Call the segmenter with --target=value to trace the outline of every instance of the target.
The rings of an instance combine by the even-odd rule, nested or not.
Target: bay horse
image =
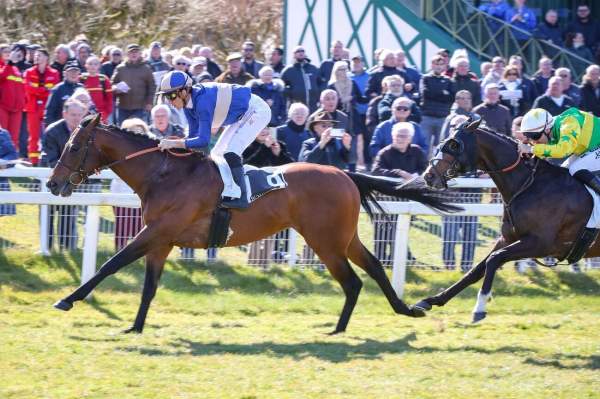
[[[144,226],[131,242],[106,262],[91,279],[54,305],[58,309],[66,311],[71,309],[74,302],[84,299],[103,279],[144,255],[146,259],[145,278],[140,307],[132,327],[124,332],[142,332],[149,307],[155,294],[165,261],[174,246],[206,249],[212,214],[217,206],[223,186],[217,167],[209,157],[198,154],[183,158],[156,151],[158,140],[147,135],[142,135],[99,123],[99,116],[86,118],[71,135],[47,184],[53,195],[69,196],[74,188],[98,170],[109,167],[138,194],[141,200]],[[348,258],[368,273],[378,284],[396,313],[413,317],[422,317],[424,312],[409,307],[396,295],[379,260],[361,243],[357,233],[358,218],[361,204],[371,216],[375,205],[381,210],[374,197],[375,192],[418,201],[440,211],[452,211],[457,208],[442,199],[422,182],[400,186],[396,183],[356,173],[347,173],[333,167],[302,163],[295,163],[284,166],[284,175],[289,187],[274,191],[258,199],[246,210],[232,210],[231,233],[225,246],[237,246],[258,240],[290,227],[296,229],[316,252],[334,278],[341,286],[345,295],[345,302],[333,334],[345,331],[362,286],[361,281],[348,262]]]
[[[488,255],[455,284],[434,296],[422,300],[414,306],[425,311],[431,310],[433,306],[443,306],[468,286],[484,278],[473,314],[473,323],[486,317],[485,305],[490,296],[495,272],[506,262],[527,258],[555,257],[561,260],[566,258],[587,222],[593,207],[593,200],[583,184],[571,176],[566,169],[537,158],[526,159],[519,156],[517,140],[480,127],[481,118],[476,117],[461,124],[447,140],[439,145],[439,154],[432,159],[423,176],[428,185],[439,190],[447,189],[448,180],[459,175],[479,171],[489,174],[501,194],[504,205],[501,230],[501,235]],[[586,257],[600,256],[600,239],[587,250]]]

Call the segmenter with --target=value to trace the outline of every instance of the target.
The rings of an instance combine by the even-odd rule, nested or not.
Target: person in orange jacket
[[[34,56],[34,66],[26,70],[24,75],[26,100],[25,107],[25,111],[27,115],[27,124],[29,136],[28,143],[28,156],[33,165],[37,165],[40,155],[40,135],[45,107],[50,91],[56,84],[60,83],[60,75],[58,71],[48,65],[49,57],[49,52],[42,48],[35,51]]]
[[[101,119],[103,123],[107,123],[109,117],[113,110],[113,98],[112,87],[110,82],[110,78],[103,74],[99,73],[101,65],[99,58],[93,55],[88,57],[85,65],[87,72],[82,74],[79,81],[84,85],[85,89],[88,91],[97,110],[101,115]]]
[[[14,145],[18,146],[23,109],[25,104],[25,98],[23,76],[19,69],[16,65],[23,59],[23,52],[15,45],[12,49],[9,58],[5,63],[0,57],[0,126],[8,130]]]

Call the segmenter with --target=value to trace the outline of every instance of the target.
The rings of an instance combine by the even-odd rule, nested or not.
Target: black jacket
[[[462,90],[466,90],[470,92],[472,97],[472,105],[475,106],[481,103],[481,88],[480,83],[476,76],[470,73],[466,75],[459,75],[455,73],[452,79],[452,91],[455,95],[458,91]]]
[[[406,151],[402,152],[390,145],[387,146],[380,150],[375,159],[372,172],[375,175],[394,177],[401,177],[399,173],[400,170],[410,173],[416,173],[421,174],[427,167],[427,158],[425,154],[418,145],[410,144]]]
[[[547,40],[558,46],[563,46],[562,33],[560,26],[557,24],[552,25],[548,23],[545,20],[538,25],[533,32],[533,36],[538,39]]]
[[[290,102],[301,102],[309,107],[310,113],[316,110],[320,92],[325,83],[320,79],[318,68],[310,63],[310,60],[306,59],[301,63],[297,62],[284,68],[281,77],[285,84],[285,95]],[[305,74],[310,86],[309,88],[305,84]]]
[[[393,114],[392,104],[398,97],[393,95],[393,94],[389,92],[384,95],[382,99],[377,106],[378,118],[379,121],[384,121],[390,119]],[[411,108],[410,116],[406,120],[411,121],[417,123],[421,123],[422,118],[420,109],[415,102],[413,102]]]
[[[47,127],[42,137],[42,150],[40,162],[40,166],[47,167],[55,167],[61,155],[64,148],[70,137],[71,132],[67,126],[65,119],[60,119]]]
[[[366,96],[371,98],[375,95],[381,94],[382,90],[382,82],[385,77],[393,75],[398,75],[402,77],[405,81],[405,83],[410,83],[411,81],[409,77],[404,72],[399,70],[395,67],[390,67],[382,66],[370,75],[367,85]]]
[[[250,144],[243,153],[243,163],[258,167],[275,166],[283,165],[289,163],[294,162],[294,160],[288,152],[285,143],[278,140],[281,150],[279,156],[275,156],[270,148],[269,148],[255,140],[255,141]]]
[[[454,98],[453,85],[450,79],[444,75],[436,75],[432,73],[428,73],[422,77],[420,86],[421,94],[421,111],[424,116],[429,116],[439,118],[444,118],[449,114]]]
[[[48,126],[62,118],[62,112],[64,103],[74,92],[79,87],[83,87],[82,83],[72,83],[67,81],[63,81],[52,89],[45,109],[44,122],[46,126]]]
[[[565,96],[562,106],[559,107],[551,98],[549,95],[542,95],[535,100],[532,108],[541,108],[549,112],[552,116],[556,116],[567,110],[568,108],[575,107],[575,103],[569,96]]]
[[[220,67],[215,62],[211,60],[207,60],[207,65],[206,69],[210,74],[212,77],[216,77],[220,75],[221,75],[222,71]]]
[[[119,64],[120,63],[113,63],[112,61],[108,61],[104,63],[103,63],[100,69],[100,72],[105,75],[111,79],[114,72],[114,71]]]
[[[493,104],[488,104],[484,102],[473,109],[473,113],[480,115],[487,126],[488,127],[498,133],[510,136],[512,135],[512,119],[509,108],[499,103]]]
[[[600,86],[598,92],[588,83],[586,83],[581,86],[581,110],[585,111],[590,112],[596,116],[596,117],[600,117]]]
[[[600,41],[600,22],[590,17],[587,23],[583,23],[579,18],[577,18],[569,24],[565,30],[565,34],[568,33],[575,33],[579,32],[584,35],[585,41],[586,46],[594,50]]]

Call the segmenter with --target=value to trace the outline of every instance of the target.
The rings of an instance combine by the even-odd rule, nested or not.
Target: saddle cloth
[[[592,228],[600,228],[600,195],[586,185],[585,187],[592,197],[593,201],[593,208],[588,221],[585,227]]]
[[[271,167],[259,168],[249,165],[244,165],[245,179],[247,190],[248,202],[251,203],[266,194],[272,191],[286,188],[288,184],[287,183],[284,176],[283,169],[276,167]]]

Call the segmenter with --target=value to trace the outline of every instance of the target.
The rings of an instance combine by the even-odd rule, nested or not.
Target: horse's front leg
[[[152,249],[146,256],[146,271],[144,284],[140,306],[134,323],[132,327],[123,332],[128,333],[134,332],[137,333],[141,333],[144,327],[145,321],[150,304],[155,295],[157,288],[164,266],[165,261],[172,248],[172,245],[165,245]]]
[[[534,236],[525,236],[519,240],[491,253],[485,263],[485,275],[481,290],[479,291],[476,304],[473,311],[473,323],[478,322],[486,317],[486,305],[491,295],[491,291],[495,274],[498,268],[507,262],[532,257],[537,257],[541,255],[538,243],[539,239]]]
[[[70,310],[73,306],[73,302],[84,299],[100,282],[110,275],[115,273],[123,267],[138,259],[147,253],[152,247],[152,245],[157,243],[164,239],[159,230],[145,226],[136,236],[132,241],[106,262],[102,266],[94,276],[88,281],[75,290],[72,294],[54,304],[55,308],[66,311]]]

